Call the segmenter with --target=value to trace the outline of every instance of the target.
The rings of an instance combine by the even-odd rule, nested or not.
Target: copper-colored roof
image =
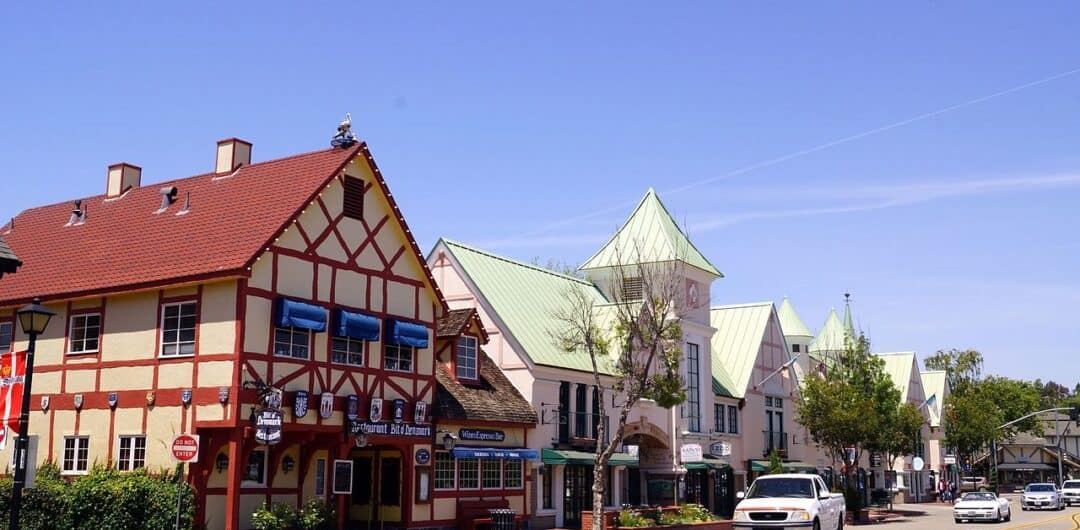
[[[448,372],[445,363],[436,363],[437,392],[434,410],[434,415],[443,420],[472,420],[495,421],[528,424],[536,424],[538,420],[536,411],[488,356],[482,350],[479,355],[480,385],[464,385]]]

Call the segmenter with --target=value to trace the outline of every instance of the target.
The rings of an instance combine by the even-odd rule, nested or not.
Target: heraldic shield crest
[[[192,390],[190,388],[181,390],[181,400],[184,406],[190,405],[192,397]]]
[[[320,410],[320,416],[325,419],[330,418],[333,412],[334,394],[330,392],[324,392],[321,397]]]
[[[73,403],[76,410],[81,410],[81,409],[83,405],[83,395],[81,394],[75,394],[73,399]]]
[[[354,394],[347,397],[346,416],[348,420],[355,421],[359,416],[359,397]]]
[[[383,402],[382,398],[374,398],[374,396],[371,400],[369,415],[370,422],[377,423],[382,420],[382,416]]]
[[[110,408],[115,408],[118,403],[118,392],[111,392],[107,394],[107,401]]]
[[[219,387],[218,397],[221,404],[225,404],[228,403],[230,390],[229,387]]]
[[[394,423],[402,423],[405,418],[405,413],[406,403],[404,399],[394,399],[392,403],[393,409],[392,408],[393,418]]]
[[[50,396],[48,395],[42,395],[41,398],[40,406],[42,411],[44,412],[48,410],[50,403]]]
[[[301,418],[307,415],[309,405],[309,395],[307,391],[299,390],[294,393],[293,413],[296,418]]]
[[[417,401],[414,406],[414,423],[421,424],[425,423],[427,407],[427,403],[424,401]]]

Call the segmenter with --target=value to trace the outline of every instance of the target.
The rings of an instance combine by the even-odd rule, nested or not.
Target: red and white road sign
[[[171,446],[172,455],[178,462],[193,463],[198,462],[199,446],[199,435],[181,434],[175,437]]]

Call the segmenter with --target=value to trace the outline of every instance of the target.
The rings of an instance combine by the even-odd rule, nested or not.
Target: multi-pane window
[[[97,352],[99,348],[101,319],[100,314],[85,314],[71,317],[71,327],[69,349],[69,353],[80,353]]]
[[[70,436],[64,438],[64,449],[62,467],[63,472],[69,474],[82,474],[87,472],[89,440],[88,436]]]
[[[346,337],[334,337],[332,341],[332,359],[334,363],[361,366],[364,364],[364,345],[363,341],[358,340]]]
[[[485,489],[500,489],[502,484],[502,477],[501,460],[491,459],[486,459],[481,461],[482,465],[482,487]]]
[[[553,475],[552,466],[544,466],[541,471],[542,481],[542,509],[553,509]]]
[[[503,463],[503,473],[504,477],[503,484],[506,489],[514,488],[521,488],[523,485],[523,466],[521,460],[505,460]]]
[[[406,372],[412,372],[414,347],[404,345],[390,344],[386,344],[384,350],[384,369],[388,370]]]
[[[587,413],[586,409],[587,395],[586,384],[578,384],[575,393],[575,427],[574,432],[576,437],[585,438],[588,436],[586,429],[587,423]]]
[[[292,327],[275,327],[274,344],[274,354],[280,356],[302,359],[307,359],[309,355],[310,339],[310,331],[307,329]]]
[[[436,451],[434,463],[434,489],[440,490],[455,489],[455,460],[449,452],[443,451]]]
[[[316,460],[315,479],[315,495],[320,497],[325,495],[326,475],[327,460],[321,458]]]
[[[13,340],[13,335],[14,325],[10,322],[0,322],[0,352],[6,352],[10,351]]]
[[[479,489],[480,485],[479,468],[480,461],[476,459],[458,459],[458,484],[460,489]]]
[[[700,397],[700,374],[699,345],[692,343],[687,343],[687,404],[688,430],[692,432],[700,432],[701,428]]]
[[[738,425],[737,410],[736,406],[730,405],[727,406],[728,424],[728,433],[733,434],[739,434]]]
[[[146,445],[146,439],[144,435],[119,436],[119,448],[117,462],[117,469],[121,471],[129,471],[145,467]]]
[[[715,424],[714,429],[716,432],[721,433],[725,432],[725,428],[726,426],[724,417],[725,407],[723,404],[714,404],[714,413],[715,417],[714,420]]]
[[[166,356],[189,355],[195,353],[196,311],[198,305],[194,302],[167,304],[163,306],[162,316],[161,355]]]
[[[474,337],[463,336],[458,339],[457,347],[456,370],[456,375],[458,378],[471,379],[478,379],[478,364],[477,341]]]
[[[267,451],[264,449],[255,449],[250,452],[247,461],[247,465],[244,471],[243,481],[251,485],[265,485],[265,475],[267,459]]]

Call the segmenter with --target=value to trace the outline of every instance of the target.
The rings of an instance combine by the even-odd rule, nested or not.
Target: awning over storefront
[[[818,469],[814,466],[803,462],[795,461],[788,462],[784,462],[783,467],[786,472],[799,473],[816,473]],[[768,471],[769,467],[769,460],[750,460],[750,471],[762,472],[763,471]]]
[[[335,315],[335,335],[341,337],[347,337],[359,340],[378,340],[380,327],[378,318],[365,314],[347,311],[342,309],[336,309],[334,313]]]
[[[541,460],[546,464],[563,465],[567,464],[588,465],[593,465],[595,460],[595,454],[589,452],[569,450],[557,450],[544,448],[541,452]],[[621,466],[636,467],[639,460],[625,453],[613,453],[608,462],[608,466]]]
[[[391,319],[386,319],[387,331],[385,339],[387,343],[423,348],[428,347],[428,328],[422,325],[408,322]]]
[[[536,449],[520,448],[480,447],[467,447],[457,446],[452,451],[452,455],[457,458],[494,459],[508,459],[539,460],[539,453]]]
[[[1044,463],[1005,463],[997,465],[997,470],[1020,471],[1056,471],[1057,467]]]
[[[722,469],[731,467],[729,463],[724,460],[705,456],[702,462],[698,462],[684,463],[683,466],[689,470],[696,470],[712,468],[713,469]]]
[[[326,331],[327,325],[327,310],[320,306],[286,298],[280,298],[276,300],[275,317],[275,325],[279,327],[292,327],[306,329],[318,332]]]

